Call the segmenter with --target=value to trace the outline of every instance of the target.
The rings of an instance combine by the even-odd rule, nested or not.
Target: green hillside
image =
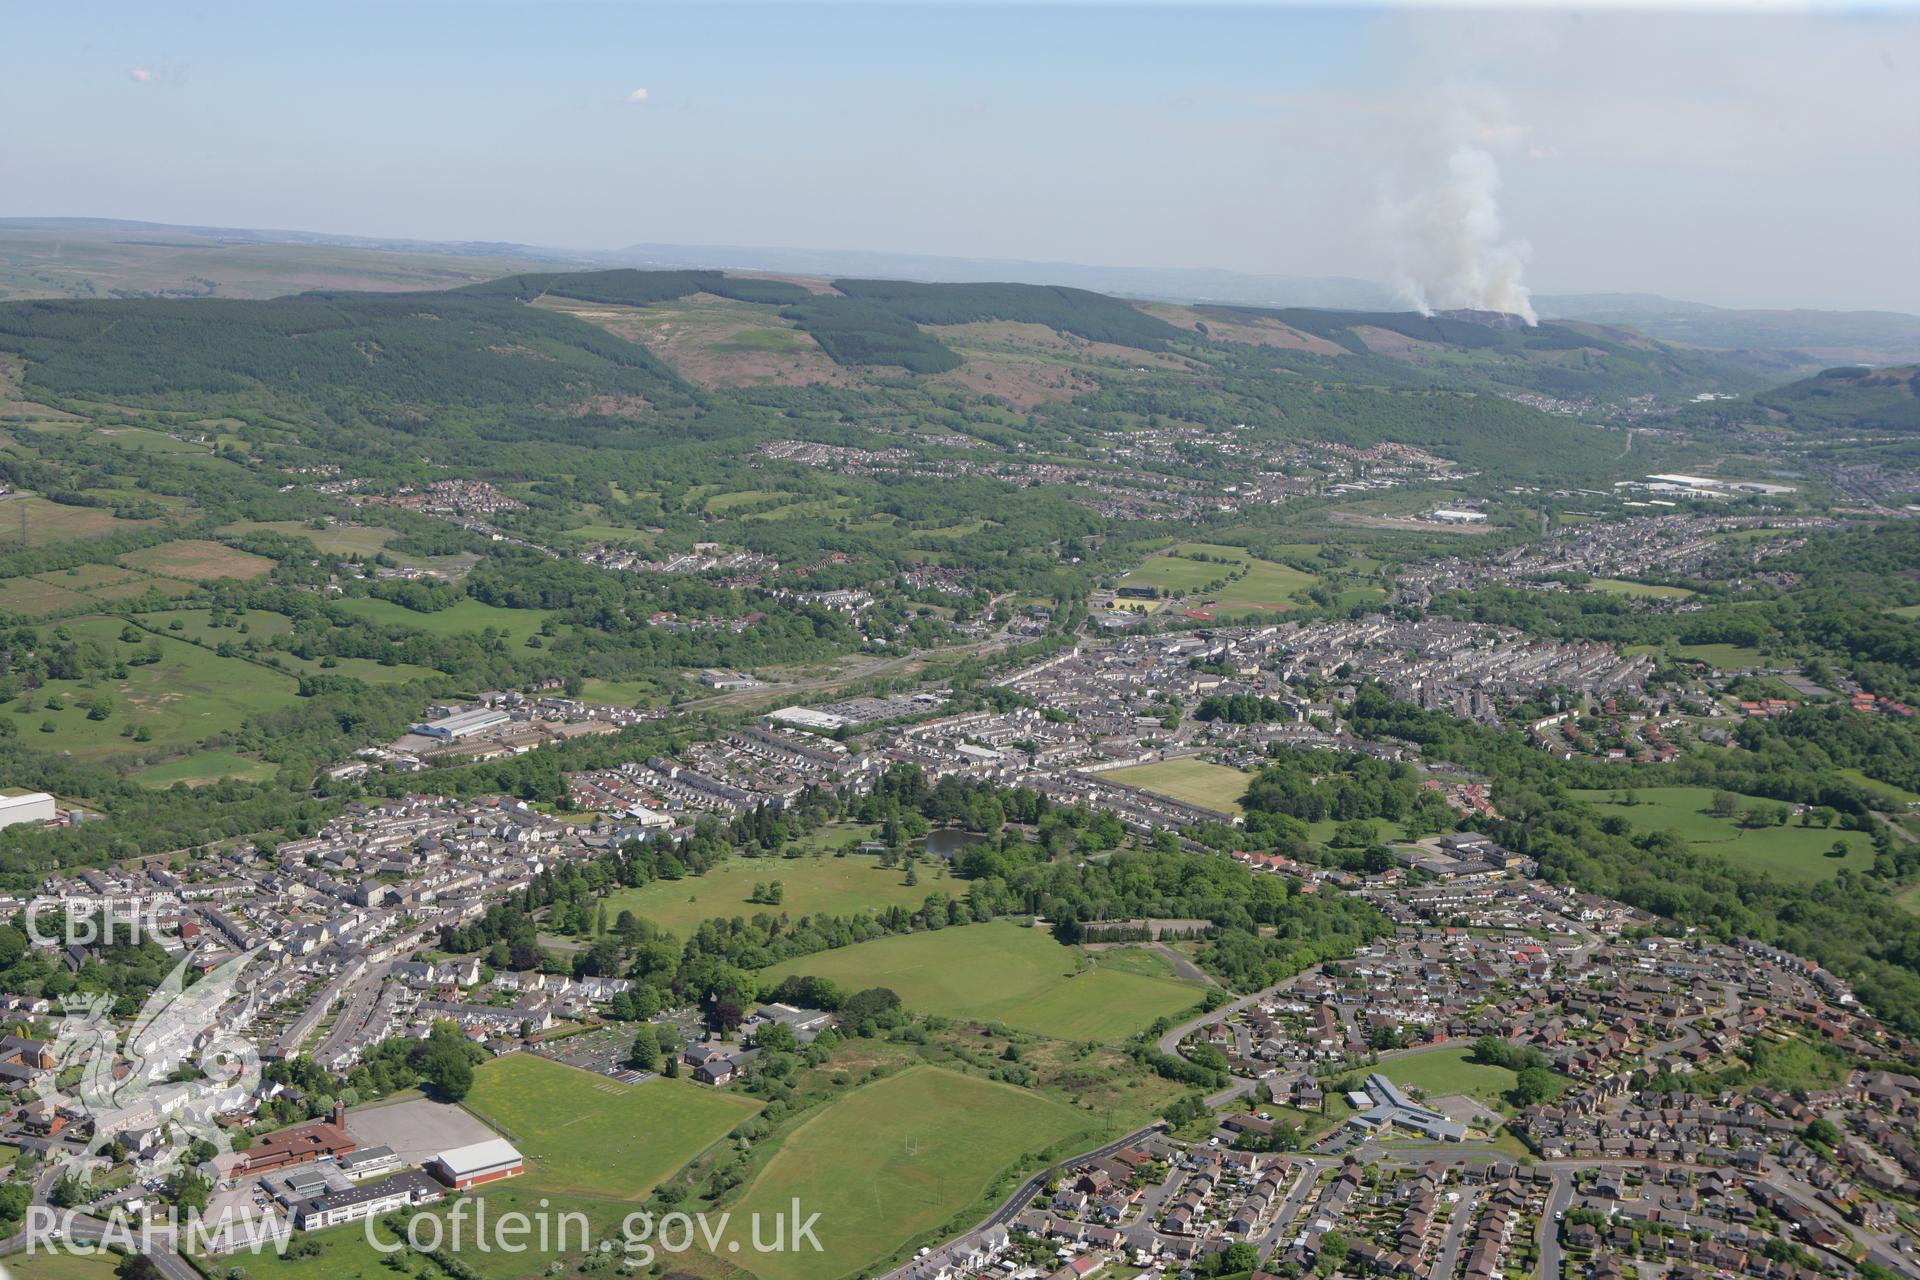
[[[183,407],[212,402],[295,400],[314,404],[345,399],[362,406],[396,405],[543,406],[563,409],[593,394],[643,398],[658,407],[687,399],[676,377],[643,349],[572,317],[526,307],[507,296],[439,293],[317,293],[270,301],[189,300],[39,301],[0,306],[0,349],[26,359],[25,388],[60,398],[118,400]]]
[[[1831,369],[1755,397],[1758,404],[1779,414],[1796,430],[1819,432],[1832,430],[1903,431],[1920,430],[1920,364],[1876,369],[1852,366]]]

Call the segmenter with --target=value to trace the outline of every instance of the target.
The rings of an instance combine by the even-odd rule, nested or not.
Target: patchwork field
[[[250,580],[265,576],[273,568],[273,561],[216,542],[200,540],[181,540],[131,552],[119,558],[121,564],[155,574],[191,581],[214,580],[224,578]]]
[[[1239,801],[1253,779],[1251,775],[1237,769],[1190,757],[1109,771],[1101,776],[1180,801],[1234,814],[1244,813]]]
[[[748,917],[764,912],[795,917],[812,914],[848,914],[864,908],[917,907],[931,894],[960,895],[964,885],[934,879],[923,867],[919,885],[906,886],[901,868],[881,868],[872,855],[851,855],[846,857],[733,859],[700,876],[674,881],[657,881],[639,888],[618,890],[604,900],[610,921],[626,910],[684,937],[706,920],[717,917]],[[779,880],[785,893],[779,907],[748,902],[753,887]]]
[[[1087,1121],[1067,1106],[1022,1089],[932,1067],[921,1067],[860,1087],[794,1129],[735,1206],[735,1217],[784,1214],[796,1197],[807,1212],[818,1212],[821,1253],[803,1250],[755,1255],[748,1265],[761,1280],[829,1280],[863,1271],[903,1250],[958,1211],[982,1198],[996,1179],[1020,1159],[1082,1131]]]
[[[80,506],[52,502],[33,494],[0,495],[0,549],[18,547],[24,529],[26,545],[36,547],[69,540],[98,537],[160,523],[154,520],[121,520],[107,507]]]
[[[1784,825],[1743,830],[1737,818],[1718,818],[1710,812],[1713,790],[1699,787],[1639,788],[1631,793],[1634,804],[1614,804],[1615,791],[1602,790],[1576,791],[1570,793],[1593,804],[1604,814],[1619,814],[1640,830],[1673,832],[1696,850],[1717,854],[1741,865],[1793,879],[1811,881],[1829,878],[1844,866],[1861,872],[1873,865],[1871,839],[1864,833],[1801,825],[1796,817]],[[1738,802],[1741,812],[1753,805],[1776,806],[1778,802],[1740,795]],[[1830,852],[1837,841],[1847,846],[1846,857],[1834,857]]]
[[[324,554],[367,559],[379,553],[396,535],[394,530],[378,526],[331,524],[322,529],[315,529],[300,521],[241,521],[221,528],[217,532],[228,535],[250,532],[269,532],[308,541]]]
[[[479,1067],[465,1105],[512,1140],[530,1162],[524,1184],[536,1189],[630,1201],[639,1201],[655,1186],[758,1109],[754,1101],[697,1085],[688,1079],[655,1078],[638,1085],[623,1084],[524,1052],[496,1059]]]
[[[1044,931],[1000,921],[880,939],[789,961],[761,971],[763,983],[772,984],[793,973],[829,978],[852,990],[875,986],[890,987],[912,1009],[966,1020],[1002,1023],[1017,1030],[1072,1040],[1121,1040],[1162,1016],[1180,1013],[1197,1002],[1202,989],[1187,982],[1135,972],[1126,963],[1104,966],[1096,959],[1086,968],[1086,953],[1059,945]]]

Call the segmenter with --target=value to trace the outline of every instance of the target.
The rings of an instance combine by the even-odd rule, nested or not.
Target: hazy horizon
[[[501,3],[473,6],[426,4],[268,12],[212,5],[187,15],[116,4],[15,14],[0,100],[31,127],[0,148],[4,212],[589,251],[639,244],[722,245],[1372,280],[1412,304],[1525,306],[1528,294],[1649,293],[1725,306],[1920,311],[1920,243],[1907,226],[1920,199],[1920,20],[1912,12],[1536,11],[1160,6],[680,6]]]

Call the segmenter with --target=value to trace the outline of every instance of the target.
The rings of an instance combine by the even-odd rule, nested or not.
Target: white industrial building
[[[24,823],[44,823],[53,821],[56,816],[54,799],[50,794],[42,792],[29,792],[19,794],[0,796],[0,827]]]
[[[481,734],[510,723],[512,717],[505,711],[490,709],[476,709],[457,713],[440,719],[410,726],[413,733],[446,741],[453,741]]]

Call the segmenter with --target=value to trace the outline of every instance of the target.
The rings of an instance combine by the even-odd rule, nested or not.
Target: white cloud
[[[137,65],[130,68],[127,73],[130,80],[137,84],[147,84],[154,83],[157,78],[156,73],[149,67]]]
[[[629,104],[644,104],[649,100],[650,94],[648,88],[641,87],[633,90],[624,96],[623,101]]]

